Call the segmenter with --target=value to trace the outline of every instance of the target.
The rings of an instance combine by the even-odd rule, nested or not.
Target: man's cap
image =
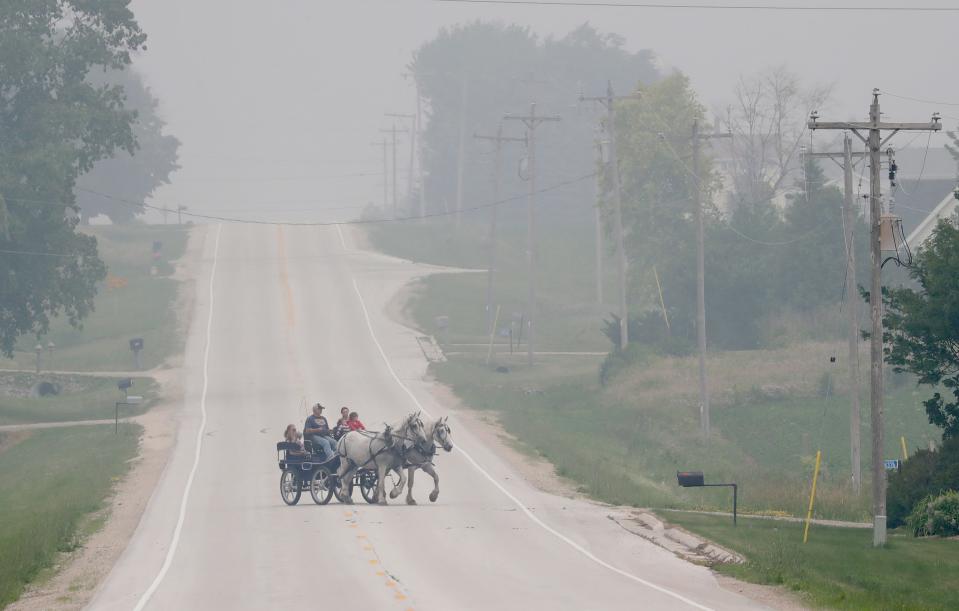
[[[316,403],[313,407],[314,409],[319,408],[321,411],[325,409],[325,408],[322,404],[318,403]]]

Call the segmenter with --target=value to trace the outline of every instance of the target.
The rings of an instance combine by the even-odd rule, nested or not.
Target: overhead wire
[[[880,90],[880,94],[911,101],[936,105],[959,107],[959,102],[951,102],[939,101],[921,98],[906,96],[889,92],[885,90]],[[953,8],[954,11],[959,11],[959,8]]]
[[[718,4],[710,5],[686,3],[654,2],[592,2],[549,0],[434,0],[435,2],[469,4],[512,5],[611,8],[679,9],[688,10],[738,10],[826,12],[959,12],[959,7],[911,6],[865,6],[843,5],[780,5],[758,4]]]
[[[416,216],[376,219],[361,219],[349,221],[286,221],[251,219],[244,219],[222,215],[206,214],[188,211],[180,211],[183,216],[208,220],[245,224],[288,226],[337,226],[360,225],[414,221],[424,219],[442,217],[491,208],[528,197],[528,193],[524,193],[460,210],[443,211]],[[141,208],[158,211],[169,211],[170,208],[138,202],[115,196],[90,189],[76,189],[84,192],[140,209]],[[596,171],[585,175],[552,184],[536,190],[534,194],[546,193],[590,179],[596,176]],[[57,203],[65,205],[60,202],[44,202],[48,203]],[[16,200],[21,198],[7,198],[12,200]]]

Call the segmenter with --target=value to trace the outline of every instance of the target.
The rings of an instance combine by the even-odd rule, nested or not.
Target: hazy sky
[[[356,213],[342,208],[381,200],[380,152],[370,144],[389,123],[383,112],[410,112],[414,107],[413,91],[402,75],[413,51],[444,26],[479,19],[527,24],[538,34],[560,36],[584,22],[624,36],[630,49],[652,48],[664,65],[687,72],[707,107],[726,106],[738,76],[785,63],[809,83],[834,84],[834,98],[822,117],[843,119],[865,117],[872,87],[903,95],[958,104],[937,106],[885,96],[882,101],[886,120],[926,121],[933,110],[941,111],[950,130],[959,122],[959,81],[953,77],[957,52],[954,39],[959,13],[903,13],[728,11],[451,4],[424,0],[271,0],[133,0],[134,11],[149,37],[148,48],[135,62],[159,98],[171,131],[182,140],[181,165],[173,184],[158,193],[155,204],[186,204],[193,210],[253,218],[339,219]],[[842,0],[845,6],[905,6],[910,0]],[[922,6],[952,6],[955,0],[916,0]],[[829,1],[790,0],[779,4],[830,5]],[[933,136],[933,145],[941,145],[943,136]],[[755,0],[763,4],[776,4],[775,0]]]

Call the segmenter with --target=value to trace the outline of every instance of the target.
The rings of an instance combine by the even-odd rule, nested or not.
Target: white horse
[[[341,459],[337,475],[340,484],[339,501],[352,505],[352,484],[353,474],[359,469],[375,468],[377,475],[376,503],[386,504],[385,477],[405,448],[424,443],[427,439],[424,425],[419,411],[409,415],[397,424],[387,426],[382,433],[363,431],[352,431],[341,437],[337,444],[337,452]],[[405,485],[405,478],[401,472],[401,481],[399,485]]]
[[[438,444],[447,452],[452,451],[453,447],[450,428],[447,422],[448,417],[444,417],[426,424],[426,429],[428,433],[427,442],[422,444],[416,444],[402,452],[403,462],[396,464],[391,468],[400,475],[400,480],[390,493],[390,498],[396,498],[402,492],[404,481],[402,470],[405,466],[408,475],[406,504],[417,505],[412,495],[415,471],[420,468],[433,478],[434,488],[429,496],[430,502],[435,502],[439,495],[439,478],[432,462]]]

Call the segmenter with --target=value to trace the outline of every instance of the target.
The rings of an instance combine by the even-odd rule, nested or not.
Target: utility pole
[[[370,143],[374,146],[382,147],[382,166],[383,188],[383,193],[382,197],[383,203],[383,210],[385,215],[388,204],[388,156],[388,147],[389,143],[385,137],[381,141]]]
[[[545,116],[536,114],[536,103],[532,102],[530,106],[529,115],[521,116],[506,114],[503,119],[521,121],[527,127],[527,180],[528,184],[527,207],[527,250],[526,254],[528,282],[527,315],[527,362],[529,366],[533,366],[534,356],[534,316],[536,299],[535,284],[536,263],[535,258],[535,210],[536,188],[536,142],[535,138],[537,126],[545,122],[559,122],[560,116]]]
[[[461,214],[463,207],[463,195],[465,163],[465,151],[467,108],[468,82],[464,73],[461,86],[461,99],[458,138],[457,169],[456,196],[456,211],[455,218],[458,226],[461,221]]]
[[[622,207],[621,184],[615,134],[615,102],[620,99],[637,99],[636,95],[617,98],[613,92],[611,81],[608,81],[606,95],[601,97],[592,97],[580,96],[580,101],[592,101],[601,103],[607,111],[606,130],[609,151],[607,163],[608,171],[612,179],[612,190],[614,206],[613,217],[616,246],[619,310],[620,340],[619,345],[621,351],[625,351],[629,344],[628,329],[627,290],[626,281],[627,266],[624,242],[624,231],[622,221]]]
[[[882,255],[881,232],[883,206],[881,199],[881,148],[899,131],[941,131],[941,124],[938,113],[934,113],[929,123],[883,123],[881,118],[878,89],[874,89],[868,122],[818,122],[818,112],[813,112],[807,125],[810,129],[843,130],[851,132],[866,144],[870,162],[870,247],[871,269],[870,302],[872,329],[870,339],[871,369],[870,400],[872,438],[873,545],[878,547],[886,544],[886,477],[882,455],[883,449],[883,362],[881,276]],[[881,137],[884,130],[890,132],[886,137]]]
[[[494,304],[494,272],[496,263],[497,217],[497,207],[494,203],[499,201],[502,166],[502,152],[503,144],[507,142],[519,142],[526,143],[526,138],[503,136],[502,122],[498,126],[496,134],[492,136],[486,135],[474,134],[474,139],[485,140],[494,142],[495,148],[494,160],[491,174],[493,189],[493,199],[494,205],[490,207],[489,252],[486,299],[486,306],[488,326],[488,331],[495,332],[492,328],[494,322],[493,318]]]
[[[386,116],[395,118],[408,119],[411,123],[409,132],[410,136],[409,164],[407,170],[407,196],[406,200],[409,207],[409,212],[410,216],[414,216],[414,208],[412,200],[414,165],[416,141],[417,137],[416,124],[416,114],[386,113]]]
[[[182,225],[182,213],[186,210],[188,209],[187,206],[182,205],[178,205],[177,208],[177,213],[178,225]]]
[[[697,226],[697,335],[699,358],[699,385],[702,433],[707,440],[711,430],[709,397],[706,364],[707,345],[705,307],[705,268],[704,217],[702,197],[703,182],[700,176],[700,152],[702,139],[731,138],[731,133],[722,133],[704,134],[699,131],[699,122],[694,120],[692,130],[692,172],[695,183],[694,194],[695,213]]]
[[[594,205],[595,251],[596,301],[598,306],[602,306],[604,302],[603,287],[603,261],[604,255],[601,201],[603,191],[602,174],[597,171],[595,183],[595,207]],[[602,142],[600,137],[596,139],[597,158],[601,164],[603,160]]]
[[[420,152],[417,167],[417,173],[419,189],[418,192],[418,216],[422,217],[425,213],[425,185],[423,171],[423,162],[422,155]],[[416,108],[415,131],[418,139],[419,145],[422,149],[422,110],[421,97],[418,82],[416,82]]]
[[[395,122],[390,129],[381,129],[380,132],[391,134],[392,158],[392,206],[393,210],[392,215],[394,219],[398,217],[397,210],[397,167],[396,163],[397,153],[397,133],[407,133],[407,130],[398,130]],[[384,181],[387,179],[384,174]]]
[[[861,490],[861,441],[860,437],[861,415],[859,392],[860,369],[859,364],[859,350],[860,332],[858,318],[858,299],[855,256],[855,235],[853,230],[855,221],[853,186],[853,159],[862,160],[868,155],[864,152],[853,152],[851,139],[848,134],[844,134],[842,152],[811,152],[806,155],[812,158],[827,158],[843,167],[844,177],[843,218],[844,222],[844,242],[846,253],[846,301],[848,328],[848,364],[850,408],[850,442],[852,479],[854,491],[859,494]]]

